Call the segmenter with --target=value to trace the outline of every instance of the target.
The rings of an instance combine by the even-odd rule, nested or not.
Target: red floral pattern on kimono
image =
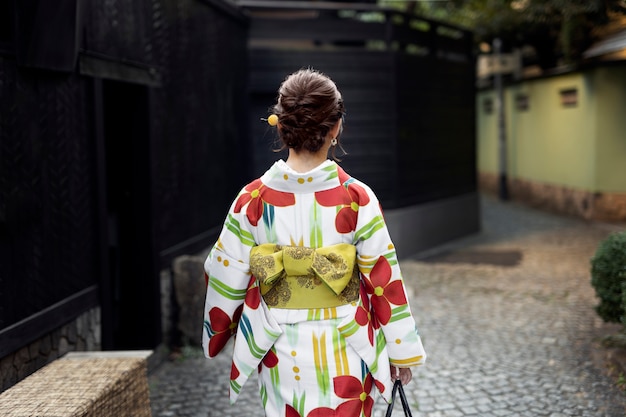
[[[251,224],[256,227],[259,220],[263,215],[264,207],[264,203],[279,207],[283,207],[290,206],[295,204],[295,198],[294,194],[275,190],[265,186],[259,178],[249,184],[244,188],[245,192],[240,195],[235,204],[234,212],[238,214],[247,203],[246,216]]]
[[[337,396],[348,400],[338,406],[336,411],[336,415],[348,417],[360,417],[363,413],[367,416],[370,416],[374,403],[374,401],[370,394],[373,384],[373,377],[368,373],[363,385],[360,380],[353,376],[341,376],[334,378],[334,390]]]
[[[362,276],[366,288],[366,292],[371,296],[371,303],[381,323],[385,326],[389,321],[392,314],[392,309],[391,304],[398,306],[407,304],[407,300],[405,294],[402,282],[398,280],[391,281],[392,270],[388,261],[384,256],[380,256],[374,267],[373,267],[368,279],[366,276]]]
[[[231,380],[235,380],[239,377],[240,373],[240,372],[234,363],[231,363],[231,369],[230,378]]]
[[[324,407],[320,407],[312,410],[305,417],[327,417],[335,415],[333,408]],[[285,417],[302,417],[298,411],[290,405],[286,405],[285,412]]]
[[[369,298],[366,293],[363,283],[361,283],[360,289],[362,304],[358,306],[357,311],[355,317],[355,321],[361,326],[368,326],[368,336],[370,344],[374,347],[374,330],[379,328],[379,324],[377,319],[371,310]]]
[[[221,351],[228,341],[230,337],[236,333],[238,324],[243,310],[243,306],[241,306],[236,310],[232,321],[230,318],[224,311],[216,307],[212,308],[209,312],[209,316],[211,321],[213,334],[208,346],[208,352],[210,356],[214,356]]]
[[[279,361],[279,360],[276,354],[273,350],[269,350],[264,357],[259,365],[259,371],[263,365],[264,366],[268,368],[272,368],[278,365]]]
[[[258,287],[256,278],[252,275],[250,280],[244,301],[247,306],[254,310],[258,309],[260,302],[261,296],[259,287]]]
[[[340,233],[348,233],[356,231],[359,207],[365,206],[369,203],[370,199],[367,193],[361,186],[350,180],[350,178],[342,169],[338,169],[338,174],[341,185],[331,189],[317,192],[315,194],[316,201],[323,206],[328,207],[341,206],[335,220],[335,224],[336,230]]]

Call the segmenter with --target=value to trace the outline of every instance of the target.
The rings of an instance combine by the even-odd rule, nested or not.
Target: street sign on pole
[[[479,55],[477,65],[477,74],[478,78],[485,78],[497,74],[513,74],[517,79],[521,70],[521,55],[519,51],[507,54],[495,53],[495,45],[494,47],[494,54]]]

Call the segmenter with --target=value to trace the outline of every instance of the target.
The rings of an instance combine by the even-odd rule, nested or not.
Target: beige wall
[[[597,191],[614,192],[626,192],[626,70],[622,67],[617,68],[600,68],[593,72],[593,83],[595,87],[596,115],[596,140],[597,144],[596,157],[596,187]]]
[[[550,77],[530,80],[506,86],[504,99],[507,148],[507,174],[510,181],[511,194],[515,194],[515,184],[524,184],[536,194],[543,187],[551,193],[560,188],[578,196],[583,216],[593,217],[594,201],[606,195],[626,199],[626,73],[623,66],[597,68]],[[498,175],[499,161],[496,98],[494,90],[484,90],[477,93],[477,162],[481,181],[494,182]],[[577,106],[564,106],[561,102],[561,91],[574,89],[578,92],[578,102]],[[528,110],[520,110],[516,103],[519,95],[527,96]],[[493,110],[489,115],[485,110],[485,99],[493,101]],[[551,198],[545,194],[541,199],[545,200]]]

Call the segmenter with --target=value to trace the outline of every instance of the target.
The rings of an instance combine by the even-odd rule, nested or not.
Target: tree
[[[560,64],[572,64],[580,62],[583,53],[597,37],[595,29],[607,24],[613,17],[626,14],[626,2],[622,0],[453,0],[437,2],[379,0],[380,5],[394,5],[428,18],[440,20],[466,27],[474,31],[476,44],[485,43],[490,44],[495,37],[502,39],[505,50],[527,46],[531,46],[535,50],[536,63],[544,69],[552,68]]]

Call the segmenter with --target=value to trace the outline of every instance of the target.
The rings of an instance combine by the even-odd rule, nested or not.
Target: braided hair
[[[342,98],[335,84],[329,77],[318,71],[311,69],[301,69],[287,77],[279,88],[277,102],[273,108],[273,113],[277,115],[280,124],[278,131],[282,144],[281,150],[286,148],[293,149],[298,152],[304,149],[311,152],[317,152],[322,148],[329,132],[344,115],[344,106]]]

